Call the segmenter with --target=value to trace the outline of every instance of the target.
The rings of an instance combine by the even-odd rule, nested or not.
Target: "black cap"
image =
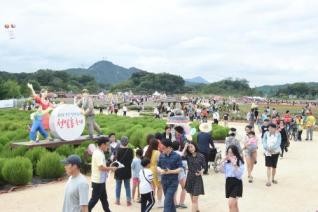
[[[105,144],[109,142],[109,137],[105,136],[102,136],[98,138],[96,142],[98,146],[102,146],[100,145]]]
[[[77,155],[71,155],[69,156],[65,159],[61,161],[61,162],[66,165],[70,164],[73,165],[77,165],[79,168],[81,164],[81,158]]]
[[[165,140],[161,141],[161,144],[166,147],[172,147],[172,143],[171,140],[167,139],[163,139]]]

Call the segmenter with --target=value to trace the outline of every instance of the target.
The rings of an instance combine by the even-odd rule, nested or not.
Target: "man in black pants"
[[[199,127],[200,131],[198,135],[198,146],[199,152],[205,156],[205,159],[206,163],[204,169],[204,174],[208,174],[208,169],[209,155],[211,151],[210,144],[212,148],[215,148],[212,138],[211,129],[212,131],[212,125],[207,123],[202,123]]]
[[[114,167],[107,167],[106,165],[106,161],[104,152],[106,152],[108,148],[109,137],[100,137],[97,142],[98,146],[98,148],[93,152],[92,159],[91,171],[92,191],[92,196],[89,202],[88,206],[89,212],[91,212],[93,208],[99,200],[101,201],[103,208],[104,212],[110,212],[109,206],[107,198],[106,187],[105,183],[108,176],[108,172],[110,171],[114,171],[118,168]]]

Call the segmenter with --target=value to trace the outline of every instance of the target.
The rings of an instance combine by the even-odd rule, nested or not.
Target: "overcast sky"
[[[12,72],[33,72],[40,68],[61,69],[75,67],[88,67],[98,60],[105,59],[125,67],[136,67],[153,72],[167,72],[180,75],[185,78],[201,76],[212,82],[228,77],[247,78],[251,85],[278,84],[299,81],[318,81],[318,0],[154,0],[1,0],[0,15],[0,70]],[[10,39],[8,34],[4,27],[5,23],[16,23],[15,39]]]

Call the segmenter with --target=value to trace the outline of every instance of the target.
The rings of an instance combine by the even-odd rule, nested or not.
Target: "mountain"
[[[186,83],[189,84],[208,84],[209,82],[203,78],[199,76],[189,79],[185,79]]]
[[[141,70],[133,67],[128,69],[114,64],[108,61],[100,61],[95,63],[87,69],[79,68],[75,68],[64,70],[66,72],[72,75],[78,76],[87,75],[95,78],[95,79],[98,83],[107,84],[115,84],[128,80],[134,72],[135,73],[143,70]]]

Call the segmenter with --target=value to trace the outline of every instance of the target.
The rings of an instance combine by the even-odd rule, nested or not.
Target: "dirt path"
[[[318,156],[317,152],[318,148],[318,133],[315,131],[315,142],[310,142],[292,143],[289,151],[284,159],[278,161],[277,181],[280,183],[269,188],[265,187],[266,179],[266,170],[264,166],[264,159],[260,150],[259,152],[258,163],[255,168],[254,175],[255,183],[249,184],[246,179],[246,173],[244,179],[244,188],[243,197],[239,202],[241,211],[274,212],[288,212],[292,211],[301,212],[313,212],[318,210],[318,164]],[[0,195],[0,212],[56,212],[61,211],[63,200],[65,181],[52,184],[42,185],[24,190]],[[204,177],[206,195],[201,197],[199,201],[201,211],[204,212],[214,211],[219,212],[227,211],[227,201],[224,196],[224,176],[210,171],[210,175]],[[128,210],[132,212],[140,211],[140,205],[135,203],[129,209],[125,206],[116,206],[113,204],[115,191],[114,186],[114,180],[111,176],[107,182],[107,190],[112,211],[117,212],[125,212]],[[244,125],[237,123],[232,123],[231,126],[236,126],[242,135]],[[94,211],[99,212],[103,211],[99,202]],[[190,200],[187,195],[186,204],[190,207]],[[124,204],[124,193],[122,189],[122,201]],[[190,209],[177,210],[180,211],[190,211]],[[152,211],[163,211],[156,208]],[[223,147],[219,145],[223,151]]]

